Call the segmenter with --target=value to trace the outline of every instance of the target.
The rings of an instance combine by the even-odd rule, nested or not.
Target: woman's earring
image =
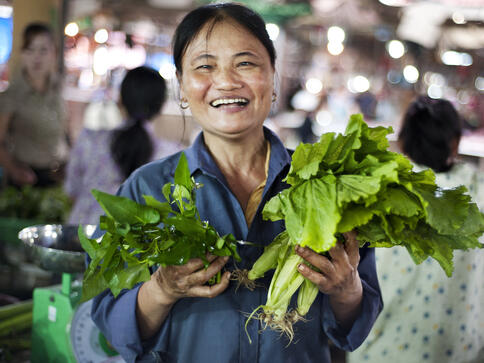
[[[273,91],[272,97],[272,101],[273,103],[276,102],[277,98],[277,94],[274,92]]]
[[[180,108],[184,110],[187,109],[188,109],[189,105],[186,99],[181,99],[179,104]]]

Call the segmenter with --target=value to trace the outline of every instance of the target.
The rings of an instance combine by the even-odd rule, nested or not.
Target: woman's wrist
[[[354,287],[351,291],[346,291],[339,295],[332,295],[329,297],[330,305],[332,309],[337,322],[346,330],[350,328],[360,313],[361,309],[361,305],[363,300],[363,290],[361,281],[358,277]]]
[[[170,308],[178,299],[165,293],[158,283],[152,279],[143,284],[142,288],[146,289],[146,293],[153,299],[156,304],[161,306]]]
[[[340,293],[342,294],[334,294],[330,296],[330,299],[333,303],[344,306],[354,306],[359,305],[362,299],[363,294],[363,290],[361,280],[358,276],[358,279],[354,282],[354,286],[350,289],[345,290]]]
[[[165,298],[159,287],[153,284],[152,280],[146,281],[148,282],[143,283],[138,292],[136,310],[136,314],[140,336],[142,340],[150,339],[159,329],[169,314],[174,303],[173,300]]]

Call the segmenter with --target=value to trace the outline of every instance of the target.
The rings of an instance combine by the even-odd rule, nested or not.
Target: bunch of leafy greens
[[[6,218],[27,219],[39,221],[46,223],[62,223],[67,220],[69,214],[71,209],[72,203],[69,197],[63,192],[62,187],[50,187],[44,188],[29,186],[25,186],[18,188],[12,186],[8,186],[3,189],[0,194],[0,217]]]
[[[368,128],[361,115],[352,115],[344,135],[331,133],[323,134],[316,144],[300,144],[293,154],[290,170],[285,180],[291,186],[271,199],[263,210],[263,217],[274,221],[284,219],[287,228],[266,249],[249,273],[249,279],[255,280],[271,269],[276,269],[271,282],[266,303],[259,318],[270,327],[285,333],[292,339],[292,324],[306,314],[317,295],[317,287],[298,273],[297,266],[304,261],[293,251],[296,244],[308,247],[319,253],[323,253],[333,247],[344,232],[356,230],[361,245],[368,243],[370,247],[384,247],[401,246],[405,247],[417,265],[432,256],[450,277],[453,270],[453,249],[483,248],[477,239],[484,231],[484,216],[466,193],[464,185],[453,189],[441,189],[435,183],[435,176],[431,169],[413,173],[411,163],[405,156],[387,150],[389,145],[386,137],[393,129],[381,127]],[[287,312],[291,297],[299,289],[297,311]]]
[[[240,260],[236,247],[236,239],[230,234],[221,237],[213,227],[201,220],[195,202],[195,191],[203,185],[194,182],[190,174],[186,156],[182,153],[174,175],[174,184],[168,183],[164,185],[162,190],[167,202],[160,202],[151,196],[143,195],[146,204],[140,204],[130,199],[93,190],[93,194],[107,215],[100,217],[100,227],[105,233],[100,242],[86,237],[80,227],[78,232],[82,247],[89,254],[91,261],[83,277],[82,300],[86,301],[108,288],[115,297],[124,289],[130,289],[136,284],[150,279],[150,270],[151,266],[182,265],[194,258],[202,258],[206,268],[209,264],[206,257],[208,253],[218,256],[233,256],[236,260]],[[209,283],[213,284],[220,281],[220,271]]]

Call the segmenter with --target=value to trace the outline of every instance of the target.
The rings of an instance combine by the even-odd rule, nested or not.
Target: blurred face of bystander
[[[204,131],[219,137],[232,139],[244,136],[260,133],[263,123],[270,111],[272,100],[274,76],[274,70],[267,50],[258,38],[253,35],[241,25],[231,20],[224,20],[214,25],[207,23],[188,46],[182,60],[183,73],[179,76],[181,95],[182,99],[187,99],[192,114]]]
[[[23,66],[29,77],[33,79],[45,78],[54,70],[56,58],[55,48],[50,37],[44,34],[40,34],[35,36],[27,47],[22,50],[22,58]]]

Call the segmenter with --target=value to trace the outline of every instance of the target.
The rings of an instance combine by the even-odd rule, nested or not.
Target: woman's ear
[[[180,72],[178,70],[176,73],[176,77],[178,82],[179,92],[179,99],[181,100],[185,98],[182,81],[182,76]]]

